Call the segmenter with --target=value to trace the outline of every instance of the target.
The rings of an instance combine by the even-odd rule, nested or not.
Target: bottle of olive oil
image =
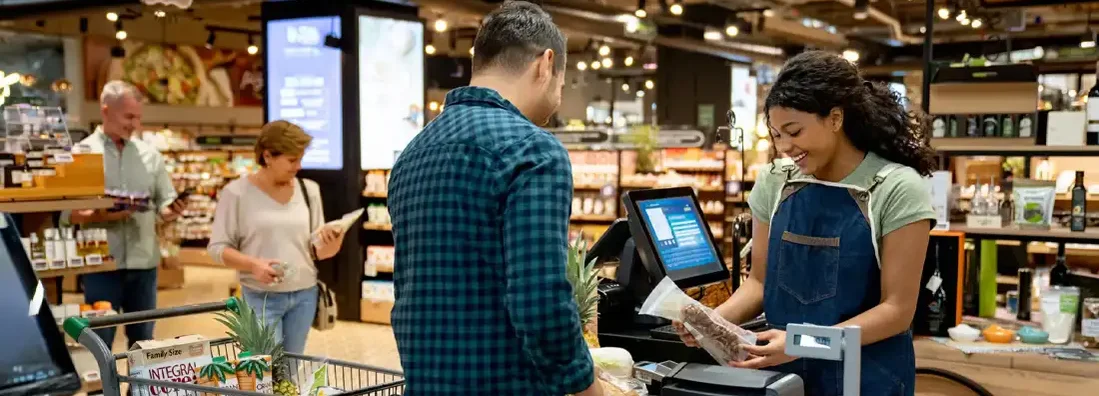
[[[1086,215],[1087,193],[1084,184],[1084,171],[1076,171],[1074,185],[1071,191],[1071,216],[1070,227],[1071,231],[1076,231],[1080,232],[1085,231],[1087,222]]]

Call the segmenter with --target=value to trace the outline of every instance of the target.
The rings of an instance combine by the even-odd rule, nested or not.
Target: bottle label
[[[49,264],[47,260],[43,259],[34,259],[36,260],[32,260],[32,265],[35,271],[42,271],[49,270]]]
[[[85,257],[85,261],[86,265],[101,265],[103,264],[103,260],[101,255],[97,254],[90,254]]]
[[[1087,128],[1087,132],[1092,133],[1099,133],[1099,98],[1092,101],[1090,97],[1086,106]]]

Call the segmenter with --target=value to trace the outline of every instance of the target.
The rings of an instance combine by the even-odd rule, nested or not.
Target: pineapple
[[[573,289],[573,296],[578,308],[584,338],[590,348],[599,348],[597,333],[597,312],[599,296],[597,287],[599,283],[598,273],[595,269],[595,259],[585,263],[584,259],[587,254],[587,244],[582,235],[570,246],[566,269],[566,276]]]
[[[290,368],[286,357],[284,348],[275,338],[275,327],[277,323],[271,326],[266,325],[261,318],[243,298],[237,298],[238,310],[218,313],[217,321],[227,327],[229,337],[244,351],[248,351],[255,355],[271,355],[271,368],[276,384],[275,389],[277,394],[285,396],[297,395],[297,389],[290,380]],[[279,390],[293,388],[293,391],[283,392],[278,392]]]

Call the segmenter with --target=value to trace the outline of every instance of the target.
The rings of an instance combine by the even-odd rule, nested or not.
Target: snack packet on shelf
[[[748,358],[748,353],[742,349],[741,344],[754,345],[758,339],[755,334],[727,321],[711,309],[690,298],[670,278],[665,277],[655,288],[643,304],[639,313],[663,318],[684,323],[685,327],[695,338],[701,347],[717,361],[724,365],[734,362],[740,362]]]

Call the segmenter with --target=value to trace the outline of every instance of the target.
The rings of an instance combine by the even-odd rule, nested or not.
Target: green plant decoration
[[[237,311],[218,312],[216,320],[228,329],[227,334],[232,340],[240,346],[241,350],[250,352],[254,355],[271,355],[273,376],[280,379],[289,378],[289,366],[285,358],[285,350],[283,345],[276,340],[275,329],[280,323],[276,322],[269,326],[264,323],[261,318],[245,299],[238,299],[238,307]]]
[[[585,264],[584,260],[587,253],[587,243],[581,236],[570,246],[568,258],[566,276],[568,281],[573,288],[573,295],[579,309],[579,313],[582,326],[590,322],[597,316],[598,306],[598,272],[594,269],[596,262],[593,258]]]
[[[648,125],[641,125],[633,128],[626,137],[627,142],[632,143],[637,153],[636,168],[636,173],[655,173],[656,167],[653,158],[653,154],[657,147],[657,140],[658,128]]]

